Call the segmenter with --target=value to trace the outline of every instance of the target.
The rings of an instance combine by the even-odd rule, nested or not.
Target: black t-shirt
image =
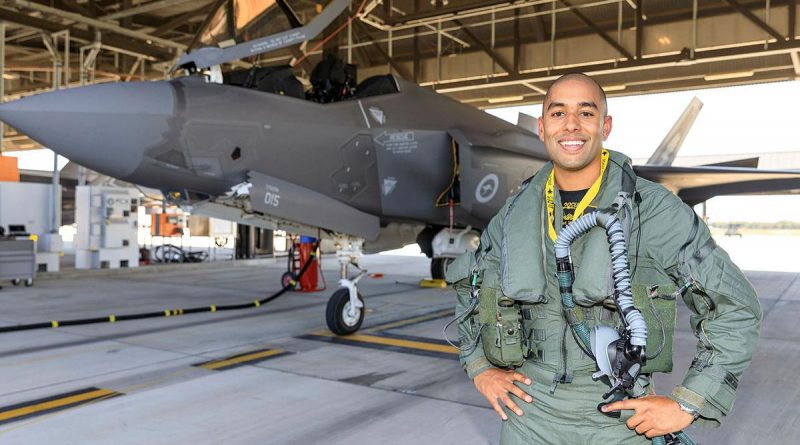
[[[587,193],[588,189],[582,189],[584,190],[570,191],[565,191],[561,190],[559,191],[562,204],[563,213],[562,224],[562,228],[574,220],[574,213],[580,202]],[[591,210],[587,209],[584,213],[587,213]]]

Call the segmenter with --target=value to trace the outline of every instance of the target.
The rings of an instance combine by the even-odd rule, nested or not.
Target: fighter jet
[[[334,58],[324,59],[311,74],[311,89],[307,91],[289,67],[255,67],[222,72],[219,65],[252,54],[298,44],[311,39],[347,7],[346,0],[336,0],[305,26],[223,49],[205,48],[183,55],[177,65],[189,75],[163,81],[104,84],[44,93],[0,105],[0,119],[74,162],[123,181],[163,190],[170,199],[192,206],[194,212],[273,229],[316,235],[318,228],[340,244],[341,286],[329,300],[326,320],[333,333],[346,334],[358,331],[364,316],[364,302],[356,287],[364,272],[348,278],[348,266],[362,251],[380,251],[416,242],[432,260],[432,276],[441,278],[449,261],[458,254],[477,247],[479,233],[507,199],[549,159],[541,141],[532,130],[514,125],[393,75],[372,77],[356,83],[355,68]],[[800,189],[800,172],[722,166],[679,168],[669,166],[701,105],[693,102],[646,165],[636,167],[637,174],[663,183],[689,203],[697,203],[719,194]]]

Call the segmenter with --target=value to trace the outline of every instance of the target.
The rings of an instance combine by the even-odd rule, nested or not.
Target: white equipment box
[[[76,218],[77,232],[75,236],[76,257],[75,264],[78,269],[118,268],[138,267],[139,257],[137,238],[138,199],[139,193],[137,189],[94,186],[77,186],[76,191]]]

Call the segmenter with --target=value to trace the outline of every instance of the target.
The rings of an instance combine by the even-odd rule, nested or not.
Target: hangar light
[[[489,98],[488,101],[490,103],[500,103],[516,101],[523,100],[525,96],[507,96],[509,97]]]
[[[708,75],[704,76],[704,81],[711,81],[733,79],[751,77],[754,75],[754,71],[740,71],[742,72],[722,73],[723,74]]]

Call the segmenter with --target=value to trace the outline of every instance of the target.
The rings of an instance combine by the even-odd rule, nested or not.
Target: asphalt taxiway
[[[375,255],[363,257],[362,265],[384,277],[363,280],[360,288],[368,308],[363,328],[356,336],[335,337],[325,329],[324,314],[327,299],[336,286],[336,265],[333,259],[324,259],[328,290],[314,293],[292,292],[259,308],[0,334],[0,444],[64,443],[69,444],[213,443],[240,444],[485,444],[498,442],[500,422],[460,369],[455,351],[444,342],[441,331],[452,311],[454,295],[450,289],[420,289],[416,283],[428,273],[426,258]],[[68,319],[238,303],[261,299],[277,290],[285,261],[207,263],[190,267],[96,273],[67,273],[38,280],[33,288],[5,286],[1,293],[0,326]],[[800,433],[799,409],[800,342],[796,333],[800,310],[800,273],[747,272],[760,296],[765,315],[762,336],[753,364],[741,380],[736,407],[721,429],[688,429],[700,444],[791,443]],[[688,327],[688,311],[679,304],[674,373],[657,377],[657,390],[667,392],[681,380],[693,354],[695,340]]]

